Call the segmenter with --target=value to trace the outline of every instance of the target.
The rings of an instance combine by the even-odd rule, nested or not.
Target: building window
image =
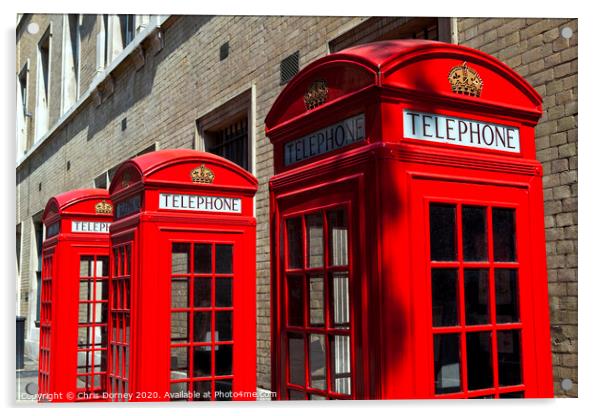
[[[28,114],[27,110],[28,100],[28,70],[29,72],[28,64],[26,64],[19,73],[17,79],[17,112],[16,110],[17,118],[16,122],[17,132],[17,152],[16,156],[17,160],[26,152],[27,146],[27,126]]]
[[[37,287],[36,298],[36,326],[39,326],[40,314],[41,287],[42,269],[42,248],[44,237],[44,227],[43,223],[41,219],[43,213],[38,213],[33,219],[34,239],[35,247],[36,251],[35,252],[36,257],[35,270]]]
[[[361,44],[384,40],[403,39],[415,39],[444,40],[439,34],[439,29],[438,18],[432,17],[371,17],[358,25],[329,42],[329,49],[331,53],[340,51],[349,47]]]
[[[50,27],[43,36],[38,45],[37,72],[36,97],[36,102],[35,121],[36,119],[35,140],[37,141],[48,131],[49,125],[49,93],[50,71]]]
[[[64,15],[63,46],[63,58],[62,113],[65,113],[75,102],[79,95],[80,52],[80,15],[74,14]]]
[[[21,224],[16,225],[16,263],[17,273],[20,273],[21,267],[21,249],[22,239],[21,228]]]
[[[121,49],[125,48],[134,38],[136,34],[135,15],[118,15],[120,31],[121,31]]]
[[[252,127],[254,123],[253,108],[253,88],[243,93],[197,120],[197,129],[199,140],[195,146],[201,150],[221,156],[235,163],[248,171],[253,173],[253,158],[254,144]]]

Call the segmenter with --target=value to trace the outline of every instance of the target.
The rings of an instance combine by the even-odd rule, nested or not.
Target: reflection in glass
[[[171,317],[171,339],[172,343],[179,343],[188,341],[188,314],[185,312],[172,312]]]
[[[83,279],[80,281],[79,300],[81,301],[88,300],[92,300],[92,290],[93,292],[92,284],[92,280],[90,279]]]
[[[188,278],[173,278],[171,286],[171,308],[184,308],[188,307]]]
[[[467,325],[473,325],[489,323],[489,274],[487,269],[464,269],[464,287],[465,309],[465,317]]]
[[[228,307],[232,306],[232,278],[215,278],[215,306],[220,307]]]
[[[498,323],[519,322],[519,312],[517,284],[517,269],[495,269],[495,276],[496,310],[496,319]]]
[[[188,348],[184,347],[171,348],[171,361],[170,365],[171,375],[170,379],[173,380],[179,379],[183,379],[188,377]]]
[[[467,364],[467,368],[468,390],[474,390],[491,387],[493,384],[493,376],[491,350],[491,332],[468,332],[466,336]]]
[[[348,233],[347,214],[344,209],[338,209],[336,210],[328,211],[327,215],[329,234],[329,244],[330,258],[329,263],[333,266],[343,266],[348,265]]]
[[[212,270],[211,244],[194,244],[194,272],[196,273],[211,274]]]
[[[232,375],[232,365],[233,349],[233,345],[229,344],[230,345],[216,345],[215,350],[215,375]]]
[[[307,237],[306,236],[307,246],[307,267],[319,267],[323,266],[323,256],[324,252],[323,237],[323,220],[321,214],[312,214],[305,217]]]
[[[215,272],[221,274],[229,274],[233,272],[233,268],[232,264],[233,260],[233,245],[216,244],[216,268]]]
[[[457,325],[458,321],[457,296],[457,269],[440,269],[432,268],[432,314],[433,326],[450,326]]]
[[[494,251],[494,261],[516,261],[515,232],[515,210],[506,208],[493,208],[492,211],[493,235]]]
[[[305,352],[303,334],[289,333],[288,335],[289,365],[289,376],[290,378],[289,382],[298,385],[305,386]]]
[[[323,276],[318,274],[309,276],[309,301],[310,325],[316,326],[320,326],[324,325],[324,281]]]
[[[220,311],[215,313],[215,318],[216,332],[215,341],[227,341],[232,340],[232,311]]]
[[[457,260],[456,239],[456,209],[455,205],[441,204],[433,204],[430,205],[430,238],[431,260],[436,261]]]
[[[193,369],[193,376],[196,377],[211,376],[211,346],[194,346]]]
[[[346,335],[335,335],[330,337],[331,367],[331,382],[332,388],[335,392],[343,394],[351,394],[351,365],[350,342],[350,337]]]
[[[460,359],[459,334],[434,334],[434,362],[435,384],[435,393],[440,394],[456,392],[460,391]]]
[[[194,342],[211,342],[211,312],[194,312]]]
[[[211,297],[212,279],[207,277],[203,277],[201,278],[195,278],[194,287],[194,307],[211,307]]]
[[[302,268],[302,263],[303,252],[302,249],[302,239],[301,218],[293,218],[286,221],[287,238],[288,248],[288,268]]]
[[[331,283],[330,292],[331,302],[330,302],[332,321],[331,323],[334,328],[340,328],[342,329],[349,328],[349,284],[348,271],[331,272]]]
[[[80,259],[80,276],[83,277],[89,277],[93,276],[92,269],[93,271],[92,267],[94,260],[93,256],[81,256]]]
[[[189,254],[190,244],[184,243],[174,243],[172,246],[172,274],[184,274],[189,273],[190,269]]]
[[[288,276],[287,283],[288,281],[288,326],[303,326],[304,322],[304,313],[303,290],[303,278],[299,276]]]
[[[465,261],[487,261],[487,245],[486,222],[486,211],[485,207],[466,206],[462,206],[462,223],[463,255]]]
[[[311,387],[324,390],[326,389],[326,364],[325,341],[325,336],[322,334],[310,334],[309,356],[310,366]]]
[[[499,382],[500,386],[508,386],[522,384],[522,378],[521,356],[520,347],[520,335],[518,330],[514,330],[512,331],[499,331],[497,334],[498,360]]]

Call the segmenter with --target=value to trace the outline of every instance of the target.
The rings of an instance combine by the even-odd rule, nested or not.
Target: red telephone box
[[[115,205],[115,221],[110,230],[111,256],[109,327],[110,334],[108,383],[112,401],[219,400],[253,400],[256,389],[255,250],[256,223],[253,212],[253,198],[257,189],[257,181],[251,174],[229,161],[211,154],[182,149],[152,152],[125,162],[118,169],[109,189]]]
[[[78,189],[55,196],[48,201],[43,216],[46,231],[41,260],[42,264],[40,314],[39,369],[38,380],[40,400],[53,401],[101,400],[106,389],[108,273],[109,269],[109,227],[112,220],[112,207],[106,190],[96,189]]]
[[[274,146],[275,176],[270,180],[273,295],[273,385],[280,399],[365,399],[523,397],[553,397],[543,214],[542,167],[535,159],[534,128],[542,112],[542,99],[529,84],[505,64],[477,50],[441,42],[402,40],[362,45],[323,57],[304,68],[283,90],[266,118],[266,132]]]

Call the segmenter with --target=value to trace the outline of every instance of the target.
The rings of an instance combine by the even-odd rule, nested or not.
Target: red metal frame
[[[352,357],[353,399],[452,398],[494,395],[523,391],[525,397],[549,397],[553,396],[543,218],[542,167],[535,159],[534,128],[542,112],[542,100],[535,90],[510,68],[489,55],[469,48],[432,41],[402,40],[362,45],[329,55],[310,64],[291,80],[276,100],[266,119],[266,133],[274,146],[274,176],[270,181],[270,218],[272,257],[272,385],[279,399],[287,399],[288,375],[286,340],[286,274],[285,261],[287,253],[285,219],[330,205],[349,204],[351,277]],[[490,260],[479,263],[433,263],[428,256],[428,200],[486,206],[491,230],[491,208],[513,206],[516,210],[517,262],[503,264]],[[520,322],[467,326],[464,311],[456,328],[433,327],[431,312],[431,267],[453,266],[459,270],[458,285],[464,284],[463,268],[480,266],[489,270],[489,315],[495,320],[495,290],[493,270],[502,266],[519,269]],[[462,335],[461,392],[435,396],[433,333],[457,332],[462,334],[479,330],[492,331],[491,358],[493,384],[490,390],[468,391],[466,335]],[[520,132],[520,153],[460,146],[449,141],[438,143],[405,137],[403,111],[407,110],[509,126]],[[363,138],[340,148],[315,153],[315,142],[296,154],[294,163],[285,163],[285,146],[299,139],[359,114],[364,115]],[[496,333],[503,329],[520,330],[523,385],[499,386]],[[447,78],[450,70],[464,62],[480,74],[484,85],[479,97],[453,93]],[[324,95],[322,103],[308,110],[303,102],[319,93]],[[459,304],[464,305],[463,290],[459,290]],[[316,85],[328,87],[315,91]]]
[[[130,340],[123,342],[123,337],[112,338],[111,343],[116,349],[109,352],[111,391],[121,394],[112,396],[111,400],[144,401],[229,399],[222,389],[231,389],[233,400],[254,400],[256,388],[256,352],[255,297],[249,295],[255,293],[255,220],[253,216],[253,197],[257,189],[257,180],[247,172],[221,157],[192,150],[176,149],[153,152],[127,161],[118,168],[109,190],[116,207],[116,220],[111,228],[112,256],[110,328],[122,328],[122,317],[129,316]],[[166,194],[232,198],[239,200],[240,212],[215,212],[176,209],[181,207],[162,207],[158,200]],[[232,305],[227,307],[212,305],[200,307],[194,304],[195,284],[200,279],[210,280],[213,293],[216,279],[232,279]],[[206,273],[195,270],[195,246],[208,243],[212,249],[212,272]],[[232,274],[216,273],[217,258],[215,249],[221,245],[233,246]],[[185,273],[173,273],[172,262],[174,244],[188,244],[187,267]],[[220,340],[216,318],[224,319],[226,311],[232,315],[232,340]],[[186,296],[186,306],[172,306],[172,282],[174,278],[188,282],[184,294],[174,291],[173,296]],[[226,354],[229,345],[233,348],[230,374],[215,374],[223,370],[216,367],[217,354]],[[211,340],[198,341],[195,337],[202,332],[202,312],[211,312]],[[116,288],[129,280],[128,308],[120,307],[124,291]],[[210,374],[199,376],[201,357],[210,357]],[[129,246],[131,260],[124,273],[120,251]],[[179,325],[185,327],[185,340],[172,340],[172,330],[180,332]],[[203,182],[193,182],[193,171],[201,172],[204,168],[206,176]],[[129,356],[119,352],[118,347],[127,341]],[[204,394],[205,382],[211,383],[210,394]],[[188,314],[181,323],[176,319],[180,313]],[[185,356],[178,356],[179,348],[187,348]],[[212,293],[211,301],[216,302],[216,294]],[[173,256],[175,266],[179,260]],[[199,290],[207,287],[199,285]]]
[[[40,401],[73,401],[104,400],[107,333],[102,331],[106,324],[106,316],[96,314],[102,311],[102,305],[107,303],[106,292],[101,289],[108,276],[97,276],[97,260],[108,262],[109,248],[108,225],[103,228],[104,232],[92,229],[81,229],[76,226],[80,223],[110,223],[112,219],[108,191],[99,189],[80,189],[57,195],[48,201],[43,217],[46,228],[46,238],[43,244],[42,286],[41,291],[39,385]],[[93,264],[91,277],[82,277],[80,271],[84,264]],[[82,355],[89,363],[82,371],[79,364]],[[89,279],[92,284],[92,292],[88,292],[90,285],[81,284]],[[87,316],[79,317],[81,305],[85,305],[81,310]],[[99,213],[97,203],[102,205]],[[89,345],[91,334],[93,343]],[[97,288],[102,292],[96,293]]]

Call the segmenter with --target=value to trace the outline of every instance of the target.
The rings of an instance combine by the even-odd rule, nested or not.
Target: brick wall
[[[495,19],[461,18],[458,22],[459,44],[479,49],[500,59],[521,74],[542,95],[544,113],[536,129],[537,158],[543,164],[544,178],[545,217],[551,327],[555,395],[577,397],[577,19]],[[572,389],[565,391],[560,386],[562,379],[570,379],[574,383]],[[561,35],[562,29],[569,27],[573,33],[568,40]]]

